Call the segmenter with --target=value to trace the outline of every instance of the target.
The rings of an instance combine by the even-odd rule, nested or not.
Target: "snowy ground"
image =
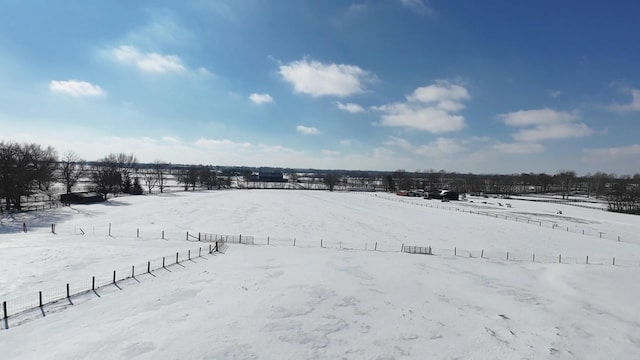
[[[0,331],[0,355],[4,358],[221,358],[291,359],[312,358],[385,359],[400,358],[515,358],[636,359],[640,354],[640,313],[636,307],[640,292],[640,222],[637,217],[575,207],[526,201],[489,199],[447,203],[397,197],[392,195],[273,190],[233,190],[120,198],[109,203],[3,217],[0,238],[0,302],[77,281],[207,244],[185,241],[185,232],[252,235],[258,245],[231,245],[224,254],[208,255],[131,279],[51,305],[25,315],[9,318]],[[399,254],[402,244],[434,247],[438,256]],[[593,261],[608,265],[583,265],[585,255]],[[522,261],[505,261],[506,250],[517,259]],[[28,223],[29,233],[22,233],[22,222]],[[452,256],[454,246],[465,255]],[[51,234],[51,223],[56,223],[56,235]],[[562,254],[563,264],[556,264],[558,254]],[[479,259],[479,251],[484,250],[486,259]],[[601,232],[615,237],[600,238]],[[569,225],[571,231],[558,230]]]

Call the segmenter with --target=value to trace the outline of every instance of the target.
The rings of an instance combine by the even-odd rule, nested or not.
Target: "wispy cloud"
[[[631,102],[624,104],[614,104],[609,106],[609,110],[617,112],[627,112],[640,111],[640,89],[629,88],[627,87],[622,89],[623,92],[631,96]]]
[[[336,64],[334,63],[327,64],[316,61],[309,61],[307,58],[279,66],[279,72],[283,79],[293,85],[295,92],[310,95],[313,97],[332,96],[341,97],[347,97],[365,91],[364,83],[373,79],[372,75],[368,72],[355,65]]]
[[[545,148],[541,144],[533,143],[500,143],[493,146],[494,149],[501,153],[508,154],[528,154],[544,152]]]
[[[182,72],[186,71],[186,67],[183,64],[181,59],[176,55],[167,55],[153,52],[145,53],[133,46],[127,45],[123,45],[111,50],[111,53],[116,61],[126,64],[135,66],[140,70],[147,72],[159,73],[178,72]]]
[[[557,90],[550,90],[548,94],[549,94],[549,96],[553,98],[557,98],[561,96],[561,91]]]
[[[258,104],[273,103],[273,99],[269,94],[265,93],[263,94],[254,93],[250,94],[249,98],[253,103]]]
[[[546,108],[534,110],[523,110],[499,115],[498,118],[502,120],[508,126],[525,128],[511,135],[516,140],[522,142],[534,143],[539,141],[551,139],[561,139],[587,137],[593,134],[593,130],[586,124],[576,122],[580,119],[580,115],[576,112],[564,112]]]
[[[598,162],[613,161],[632,158],[639,159],[640,157],[640,144],[631,145],[622,147],[616,147],[593,149],[584,149],[584,160],[592,162]]]
[[[74,80],[62,81],[52,80],[49,85],[49,90],[53,93],[60,93],[70,95],[74,97],[98,97],[103,96],[107,93],[99,86],[84,81]]]
[[[320,134],[320,130],[314,127],[309,127],[301,125],[299,125],[296,127],[296,131],[305,135],[315,135]]]
[[[432,12],[433,11],[424,0],[400,0],[400,2],[403,6],[408,8],[417,13],[422,14],[428,14]]]
[[[458,140],[449,138],[439,138],[429,143],[421,145],[415,145],[403,138],[391,136],[383,143],[386,145],[394,146],[417,155],[429,157],[435,157],[459,153],[465,150],[464,146],[462,146]]]
[[[338,109],[351,113],[360,113],[365,111],[365,109],[360,105],[353,103],[344,103],[344,104],[338,101],[336,101],[336,106],[337,104]]]
[[[379,124],[383,126],[400,127],[427,131],[433,133],[442,133],[460,130],[466,126],[464,116],[457,114],[466,107],[462,102],[471,98],[467,90],[463,86],[439,79],[434,84],[418,88],[411,94],[406,96],[407,102],[388,104],[372,108],[383,113]]]

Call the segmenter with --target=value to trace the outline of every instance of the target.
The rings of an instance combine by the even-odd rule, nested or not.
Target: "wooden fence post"
[[[65,297],[70,298],[70,287],[68,282],[66,285],[66,294],[67,296]]]
[[[561,263],[561,254],[559,254],[559,263]]]
[[[533,254],[532,261],[533,262],[535,262],[535,254]]]
[[[457,249],[458,248],[454,247],[454,256],[457,256]]]
[[[239,242],[241,245],[242,241],[242,236],[240,233],[239,238]]]
[[[402,244],[401,247],[401,252],[404,252],[404,244]]]
[[[162,238],[164,241],[165,238],[165,234],[163,229],[162,231]]]
[[[481,253],[481,258],[483,258],[484,251],[482,248]]]
[[[270,245],[270,238],[268,235],[267,244],[268,245]]]
[[[190,250],[188,250],[188,260],[191,260],[190,254]]]
[[[613,257],[613,260],[612,265],[615,266],[615,257]]]
[[[321,238],[321,248],[323,248],[323,241]]]
[[[3,319],[7,319],[8,317],[7,306],[7,302],[5,301],[3,301]]]
[[[111,223],[109,223],[108,230],[108,236],[111,236]]]
[[[198,257],[201,257],[201,246],[199,249]]]
[[[177,252],[176,255],[176,264],[180,263],[179,262],[179,252]]]
[[[296,245],[296,239],[294,236],[293,246],[295,247]]]
[[[201,234],[199,231],[198,236],[198,241],[201,241]]]
[[[150,261],[148,261],[147,268],[147,272],[150,273]]]
[[[162,260],[162,267],[165,268],[165,257],[163,257]]]
[[[586,264],[589,264],[589,256],[586,256]]]
[[[131,277],[134,278],[135,278],[135,267],[136,266],[132,265],[132,273]]]
[[[39,291],[39,307],[42,307],[43,305],[42,291]]]
[[[55,232],[55,224],[52,224],[51,227],[51,231],[53,234],[57,234]]]
[[[186,240],[189,240],[189,234],[187,230],[186,235]]]
[[[509,260],[509,251],[507,251],[506,254],[506,260]]]
[[[116,270],[114,270],[113,273],[113,284],[117,283],[116,282]]]
[[[95,276],[92,276],[92,290],[96,291],[95,290]]]
[[[139,232],[140,234],[139,229],[139,228],[137,228],[137,238],[139,238]]]
[[[377,242],[375,242],[374,251],[377,251]]]

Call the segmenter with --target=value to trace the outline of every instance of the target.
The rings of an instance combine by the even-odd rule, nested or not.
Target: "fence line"
[[[485,216],[500,219],[508,220],[535,225],[542,227],[550,224],[550,229],[559,230],[581,235],[594,237],[621,242],[625,242],[623,238],[619,235],[607,236],[607,233],[602,231],[587,231],[583,228],[580,228],[568,226],[561,226],[557,223],[552,221],[546,221],[534,220],[524,217],[503,215],[490,211],[468,210],[450,206],[440,206],[425,202],[415,202],[384,196],[372,195],[367,193],[366,195],[375,197],[390,201],[399,202],[412,205],[433,208]],[[585,207],[585,206],[575,204],[574,206]]]
[[[52,304],[61,300],[70,299],[75,296],[87,293],[111,285],[117,286],[118,282],[146,274],[152,274],[154,271],[176,265],[186,261],[201,257],[206,254],[211,254],[218,251],[218,243],[213,243],[205,247],[190,249],[167,256],[150,260],[145,263],[141,263],[127,267],[115,269],[112,273],[93,276],[89,279],[66,284],[66,286],[55,287],[42,290],[37,293],[29,294],[2,302],[2,309],[0,310],[1,318],[4,322],[4,328],[8,330],[8,320],[12,317]]]

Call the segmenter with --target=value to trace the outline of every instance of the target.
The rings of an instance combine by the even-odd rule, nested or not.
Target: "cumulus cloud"
[[[354,103],[348,103],[344,104],[338,101],[336,101],[336,106],[337,104],[338,109],[351,113],[357,113],[364,112],[365,110],[362,106]]]
[[[273,103],[273,99],[270,95],[266,93],[264,94],[263,94],[254,93],[250,94],[249,98],[252,102],[256,104]]]
[[[417,155],[431,157],[435,157],[452,154],[459,153],[465,150],[464,146],[461,145],[458,140],[447,138],[439,138],[432,142],[422,145],[415,145],[403,138],[391,136],[383,143],[386,145],[394,146]]]
[[[592,135],[593,131],[590,127],[583,123],[575,122],[580,119],[580,115],[576,112],[563,112],[545,108],[546,109],[528,110],[523,110],[499,115],[498,118],[502,120],[507,126],[526,128],[512,134],[513,139],[522,142],[528,142],[532,143],[543,140],[554,139],[561,139],[585,137]]]
[[[135,46],[123,45],[111,50],[111,52],[114,58],[119,62],[135,66],[140,70],[147,72],[161,73],[176,72],[182,72],[186,71],[186,67],[183,64],[181,59],[176,55],[166,55],[153,52],[145,53],[137,49]]]
[[[406,102],[394,103],[372,108],[382,113],[379,124],[383,126],[398,127],[428,131],[435,134],[461,130],[466,126],[464,116],[457,114],[466,107],[462,102],[471,98],[467,90],[463,86],[439,79],[433,84],[415,89],[413,93],[406,96]]]
[[[320,134],[320,132],[317,128],[313,127],[307,127],[302,125],[298,125],[295,130],[305,135],[315,135]]]
[[[631,96],[631,102],[624,104],[614,104],[608,107],[611,111],[620,112],[627,112],[640,111],[640,89],[627,88],[623,88],[622,91]]]
[[[60,93],[70,95],[74,97],[98,97],[103,96],[106,94],[100,86],[92,84],[88,82],[76,80],[60,81],[52,80],[49,85],[49,90],[53,93]]]
[[[544,151],[544,147],[540,144],[534,143],[501,143],[493,146],[498,152],[506,154],[524,154],[539,153]]]
[[[313,97],[332,96],[341,97],[345,97],[360,93],[365,90],[364,83],[372,80],[372,75],[359,67],[354,65],[334,64],[336,63],[327,64],[316,61],[310,61],[305,59],[279,66],[279,72],[283,79],[293,85],[295,92],[309,95]]]

